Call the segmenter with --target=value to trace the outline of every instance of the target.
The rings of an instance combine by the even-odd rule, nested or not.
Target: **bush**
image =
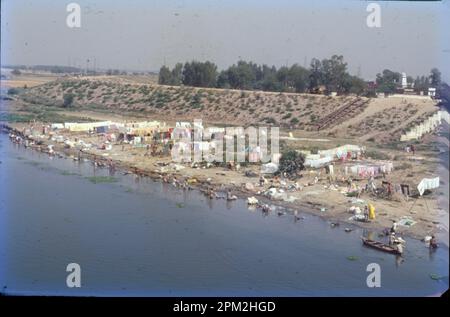
[[[299,172],[304,169],[304,160],[305,160],[303,155],[294,150],[290,150],[284,153],[283,153],[280,159],[279,166],[279,170],[278,168],[277,174],[285,174],[289,177],[292,178],[290,177],[298,176],[298,172]]]
[[[74,95],[70,93],[66,94],[64,94],[63,97],[63,107],[70,107],[73,103]]]
[[[266,117],[263,119],[267,124],[271,124],[276,125],[277,123],[277,122],[274,118],[270,117]]]
[[[371,150],[373,151],[368,151],[365,153],[367,157],[369,157],[373,159],[380,160],[389,160],[389,156],[383,152],[378,152],[380,151]]]

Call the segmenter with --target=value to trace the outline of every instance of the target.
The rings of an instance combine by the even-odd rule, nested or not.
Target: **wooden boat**
[[[396,249],[398,248],[392,247],[390,246],[380,242],[361,237],[362,240],[364,245],[377,249],[381,251],[387,252],[393,254],[401,255],[401,253]]]

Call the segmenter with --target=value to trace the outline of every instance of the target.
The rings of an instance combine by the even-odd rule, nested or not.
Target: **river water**
[[[448,288],[448,250],[445,246],[432,253],[419,241],[408,238],[404,259],[362,246],[360,236],[368,233],[355,227],[351,233],[345,233],[343,225],[332,229],[329,223],[315,216],[303,214],[304,219],[296,221],[290,214],[279,216],[274,211],[268,215],[248,209],[245,201],[208,200],[196,191],[182,191],[170,185],[115,172],[115,183],[92,183],[87,177],[109,175],[109,170],[96,168],[89,162],[77,162],[64,158],[51,158],[45,154],[13,144],[6,135],[0,133],[0,287],[3,292],[9,294],[122,296],[264,296],[359,296],[419,296],[434,295]],[[81,268],[81,288],[68,288],[66,284],[66,265],[77,262]],[[369,288],[366,283],[368,263],[378,263],[381,268],[381,288]]]

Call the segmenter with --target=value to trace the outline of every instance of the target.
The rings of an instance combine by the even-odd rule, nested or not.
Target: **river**
[[[170,185],[117,172],[113,175],[115,182],[105,183],[94,183],[87,177],[110,176],[109,170],[96,168],[89,162],[78,162],[65,158],[51,158],[45,154],[13,144],[6,135],[0,134],[0,288],[5,294],[46,295],[132,296],[393,296],[425,296],[438,294],[448,288],[448,248],[444,246],[431,253],[422,242],[408,238],[404,259],[362,246],[360,236],[368,233],[356,227],[349,233],[344,232],[344,225],[332,228],[327,221],[309,214],[300,214],[304,219],[296,221],[291,214],[278,216],[275,211],[267,215],[248,209],[245,201],[210,200],[196,191],[183,191]],[[77,262],[81,268],[81,288],[66,287],[66,265]],[[369,288],[366,283],[367,267],[371,263],[378,263],[381,268],[381,288]]]

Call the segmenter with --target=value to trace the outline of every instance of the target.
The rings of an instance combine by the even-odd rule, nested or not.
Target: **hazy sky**
[[[336,54],[342,54],[349,65],[350,72],[354,74],[360,73],[365,79],[373,79],[376,73],[388,68],[415,76],[419,74],[428,74],[432,67],[439,67],[445,79],[450,82],[450,37],[443,33],[445,29],[450,30],[450,0],[442,2],[378,2],[381,6],[381,28],[368,28],[366,22],[368,1],[348,0],[295,1],[243,0],[125,0],[121,1],[93,0],[68,1],[64,0],[1,0],[1,50],[2,64],[22,64],[73,65],[86,67],[86,59],[90,59],[90,68],[95,57],[97,67],[136,70],[158,70],[162,63],[172,67],[177,61],[195,60],[212,60],[222,69],[242,59],[279,66],[296,63],[303,65],[313,57],[324,58]],[[81,28],[68,28],[66,24],[66,4],[77,1],[81,7]]]

